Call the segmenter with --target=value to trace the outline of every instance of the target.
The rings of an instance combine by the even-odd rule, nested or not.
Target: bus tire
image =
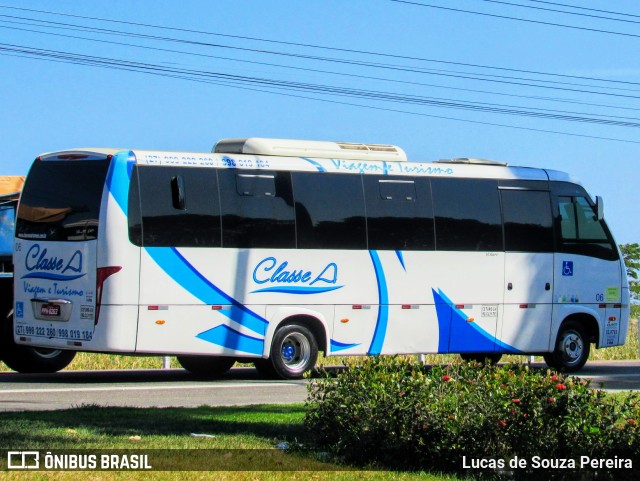
[[[269,358],[257,360],[254,363],[259,372],[269,377],[284,379],[299,379],[303,377],[304,373],[314,368],[318,354],[318,344],[312,332],[305,326],[298,324],[288,324],[278,329],[275,333],[271,347],[271,354]]]
[[[463,360],[469,362],[471,361],[479,363],[486,364],[494,365],[498,363],[502,357],[502,353],[462,353],[460,355]]]
[[[40,348],[16,344],[13,339],[13,316],[11,315],[6,318],[0,341],[0,359],[11,369],[20,373],[53,373],[62,370],[70,364],[76,355],[75,351],[45,348]]]
[[[219,377],[228,372],[235,363],[236,359],[232,357],[212,356],[177,356],[177,360],[184,369],[195,375],[205,377]]]
[[[576,321],[571,320],[563,323],[558,333],[554,351],[544,356],[545,362],[551,367],[564,372],[575,372],[581,369],[587,361],[590,351],[590,344],[587,332],[583,325]]]
[[[558,365],[557,367],[556,362],[555,357],[553,353],[546,353],[542,355],[545,362],[548,367],[554,369],[558,370]]]
[[[75,357],[76,353],[75,351],[45,348],[39,348],[28,346],[14,345],[14,347],[3,353],[2,359],[9,368],[20,373],[54,373],[63,369],[69,365]]]

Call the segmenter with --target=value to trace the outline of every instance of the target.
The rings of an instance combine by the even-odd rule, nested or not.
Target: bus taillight
[[[123,268],[120,266],[107,266],[97,268],[96,285],[96,299],[95,316],[94,325],[97,325],[99,317],[101,302],[102,297],[103,285],[107,278],[116,273],[120,271]]]

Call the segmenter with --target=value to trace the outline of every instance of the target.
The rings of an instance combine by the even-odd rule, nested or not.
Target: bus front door
[[[505,273],[504,306],[501,327],[499,331],[500,347],[503,352],[543,352],[548,350],[550,339],[554,285],[554,245],[552,212],[549,192],[545,190],[528,190],[526,184],[501,188],[501,194],[505,242]]]

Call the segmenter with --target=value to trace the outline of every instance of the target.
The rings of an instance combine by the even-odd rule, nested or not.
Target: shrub
[[[591,388],[589,382],[546,370],[534,370],[525,365],[482,366],[475,363],[455,363],[451,365],[427,367],[414,364],[403,358],[373,357],[353,365],[333,378],[326,376],[312,382],[309,386],[305,424],[317,448],[328,450],[348,462],[397,469],[441,471],[510,479],[576,479],[575,471],[600,479],[636,479],[640,463],[640,396],[632,394],[621,400]],[[580,469],[581,456],[599,459],[631,459],[634,469]],[[572,459],[578,469],[542,469],[544,461],[538,466],[534,457],[540,460]],[[527,468],[509,469],[509,461],[516,457],[527,461]],[[473,460],[483,460],[488,470],[468,469]]]

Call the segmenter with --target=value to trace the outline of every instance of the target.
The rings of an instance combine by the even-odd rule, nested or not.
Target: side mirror
[[[604,206],[602,197],[598,196],[596,196],[596,220],[601,221],[604,217]]]

